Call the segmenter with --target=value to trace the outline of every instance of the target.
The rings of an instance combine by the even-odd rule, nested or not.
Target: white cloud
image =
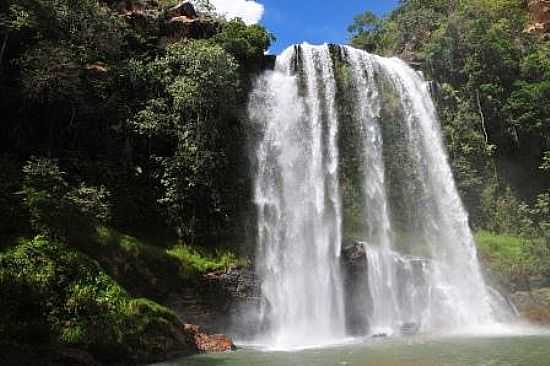
[[[216,8],[216,12],[220,15],[222,15],[230,19],[240,17],[247,25],[259,23],[264,13],[264,6],[261,4],[254,1],[240,0],[210,0],[210,3]]]

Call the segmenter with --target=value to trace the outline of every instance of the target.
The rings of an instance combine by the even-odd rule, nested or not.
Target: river
[[[155,366],[314,366],[550,366],[550,333],[516,336],[500,336],[472,337],[460,336],[435,338],[423,337],[388,339],[371,339],[366,342],[357,342],[334,347],[287,352],[269,352],[251,348],[243,348],[235,352],[218,354],[207,354],[184,358],[180,360],[158,364]]]

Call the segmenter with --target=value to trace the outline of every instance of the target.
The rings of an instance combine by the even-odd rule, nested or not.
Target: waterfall
[[[335,105],[335,80],[328,46],[316,47],[304,45],[288,50],[278,57],[274,71],[266,73],[259,81],[250,105],[251,118],[261,124],[262,136],[256,150],[257,174],[255,181],[255,200],[258,210],[258,271],[262,282],[261,289],[264,296],[261,313],[268,330],[264,336],[267,343],[276,348],[286,348],[306,344],[313,345],[333,342],[344,337],[344,303],[339,261],[341,242],[341,205],[338,175],[337,120]]]
[[[391,255],[391,226],[385,180],[385,171],[382,148],[383,144],[379,116],[380,118],[381,102],[379,92],[373,79],[376,65],[376,61],[374,57],[366,53],[350,48],[346,48],[347,61],[351,68],[353,84],[356,96],[355,111],[355,119],[359,125],[361,148],[363,185],[362,185],[365,209],[364,213],[366,230],[365,239],[369,242],[378,244],[378,248],[367,248],[368,268],[368,284],[371,292],[372,310],[369,319],[370,328],[372,333],[389,333],[399,319],[399,309],[397,301],[395,268],[394,259]]]
[[[431,260],[431,268],[428,280],[429,292],[428,303],[424,313],[418,320],[424,329],[455,329],[493,324],[495,319],[490,305],[491,301],[480,270],[475,243],[468,222],[468,218],[458,193],[443,142],[435,108],[426,83],[418,74],[399,59],[383,59],[379,58],[378,62],[400,97],[400,103],[406,125],[408,148],[418,175],[419,185],[417,189],[426,199],[421,208],[417,210],[422,228],[420,241],[428,243]]]
[[[305,44],[291,47],[278,56],[274,70],[266,71],[257,81],[249,103],[249,116],[257,133],[254,148],[256,167],[254,185],[258,237],[257,270],[261,280],[260,341],[274,348],[284,349],[339,342],[345,338],[345,303],[340,255],[342,243],[348,235],[359,239],[366,248],[369,303],[365,304],[369,334],[394,334],[404,327],[417,326],[423,331],[446,331],[495,324],[497,311],[494,297],[485,285],[478,262],[476,248],[468,223],[468,217],[457,191],[442,139],[438,118],[426,83],[420,75],[398,59],[380,57],[345,46],[313,46]],[[346,221],[360,221],[361,229],[351,233],[344,230]],[[360,202],[360,213],[352,212],[343,202]],[[347,128],[357,132],[341,137],[341,131]],[[345,163],[347,158],[357,162],[355,168]],[[349,198],[355,188],[360,197]],[[341,101],[344,93],[349,100]]]

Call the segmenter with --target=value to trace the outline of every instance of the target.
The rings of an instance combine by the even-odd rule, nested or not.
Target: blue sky
[[[357,0],[321,1],[309,0],[257,0],[265,7],[261,23],[277,36],[277,41],[269,52],[277,54],[290,45],[306,41],[313,44],[330,43],[345,43],[348,38],[347,28],[351,23],[354,16],[369,9],[379,15],[385,14],[398,4],[399,0],[379,0],[361,1]]]

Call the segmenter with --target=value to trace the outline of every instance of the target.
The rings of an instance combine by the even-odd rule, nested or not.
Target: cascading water
[[[256,152],[258,168],[255,186],[255,200],[258,208],[259,272],[264,300],[261,311],[264,324],[267,328],[264,341],[276,348],[289,348],[297,346],[331,343],[345,336],[343,294],[339,263],[341,240],[341,205],[338,178],[337,120],[335,106],[335,81],[328,47],[303,46],[285,51],[277,60],[275,70],[264,75],[259,82],[251,103],[250,112],[252,119],[258,121],[263,129],[263,135]],[[302,74],[302,78],[294,71],[297,66]]]
[[[367,135],[364,139],[366,154],[363,163],[366,167],[363,184],[365,188],[365,219],[368,230],[366,240],[372,244],[367,247],[368,265],[368,278],[372,301],[370,322],[371,332],[393,333],[403,324],[417,323],[423,330],[446,329],[455,329],[494,324],[495,320],[490,297],[480,271],[475,244],[468,223],[468,219],[459,197],[443,145],[435,108],[425,81],[414,71],[403,62],[395,58],[389,59],[375,56],[346,46],[343,51],[345,61],[350,65],[360,113],[357,118],[366,127]],[[410,262],[408,258],[394,251],[384,176],[384,167],[381,136],[379,124],[386,122],[380,120],[380,95],[384,92],[376,78],[386,81],[399,99],[399,109],[403,124],[408,153],[416,180],[415,188],[409,192],[426,198],[416,203],[414,209],[417,214],[416,223],[421,229],[406,243],[410,247],[427,245],[429,260],[428,272],[422,271],[415,285],[405,287],[398,285],[411,279],[405,276],[415,276],[409,271],[404,271],[402,267]]]
[[[282,349],[338,342],[345,338],[344,292],[339,258],[344,235],[342,230],[346,209],[341,197],[350,191],[350,179],[344,178],[341,149],[349,149],[338,135],[345,122],[356,126],[358,143],[352,160],[357,160],[361,200],[361,241],[365,242],[368,263],[366,277],[370,294],[368,321],[370,333],[393,334],[405,325],[415,324],[424,331],[453,330],[495,323],[495,302],[484,283],[466,213],[459,198],[445,151],[434,106],[425,81],[402,61],[375,56],[349,47],[303,45],[290,47],[277,59],[275,69],[261,75],[251,97],[249,113],[259,132],[255,153],[256,161],[255,194],[258,216],[258,248],[257,263],[263,299],[260,311],[261,342]],[[350,100],[344,106],[339,95],[344,90]],[[403,160],[392,164],[392,154]]]
[[[378,59],[383,72],[391,82],[400,97],[400,102],[406,127],[406,137],[419,183],[417,189],[426,199],[417,210],[422,229],[420,241],[428,244],[431,259],[430,272],[426,281],[428,285],[428,303],[422,314],[417,314],[423,329],[456,329],[493,324],[495,320],[489,296],[479,266],[476,247],[468,223],[468,218],[457,191],[449,163],[445,152],[435,108],[425,81],[401,60],[394,59]]]
[[[385,180],[385,171],[382,148],[383,144],[379,118],[381,107],[380,95],[373,78],[376,65],[375,58],[366,53],[347,48],[347,61],[352,71],[351,77],[356,96],[355,111],[354,119],[359,123],[363,180],[364,211],[366,230],[365,236],[368,242],[377,244],[378,248],[367,248],[368,270],[368,283],[371,294],[372,310],[369,319],[370,328],[372,333],[390,333],[399,317],[399,307],[397,301],[395,268],[394,259],[391,255],[391,226]]]

